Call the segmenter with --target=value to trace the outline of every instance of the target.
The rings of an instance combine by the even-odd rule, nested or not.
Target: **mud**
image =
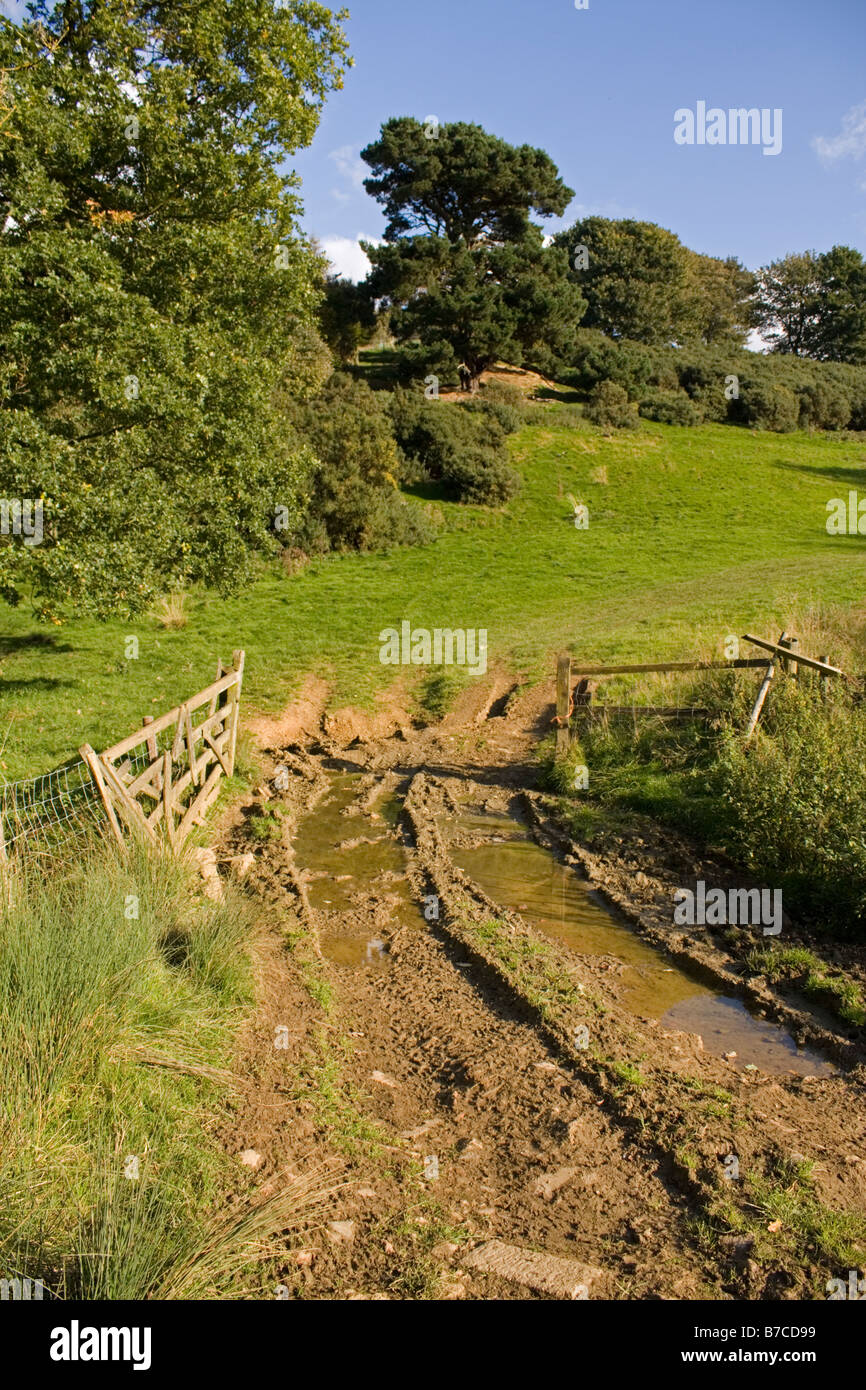
[[[866,1211],[863,1037],[795,997],[746,976],[740,957],[716,934],[673,927],[670,898],[685,870],[722,884],[734,866],[700,860],[686,843],[650,828],[627,844],[573,843],[536,787],[533,748],[549,719],[549,691],[519,691],[504,673],[494,672],[439,727],[386,734],[353,716],[337,741],[333,721],[269,749],[268,779],[225,829],[224,856],[250,849],[249,824],[263,802],[283,809],[281,838],[259,845],[250,885],[266,906],[261,1005],[238,1066],[252,1079],[224,1142],[237,1154],[251,1148],[262,1155],[262,1184],[312,1162],[332,1162],[339,1177],[331,1227],[308,1232],[305,1246],[274,1272],[299,1298],[554,1298],[558,1295],[498,1277],[470,1253],[490,1242],[576,1262],[595,1271],[591,1298],[811,1298],[838,1272],[838,1256],[791,1219],[775,1224],[766,1190],[793,1191],[797,1166],[811,1162],[810,1199],[849,1213]],[[274,1048],[275,1030],[282,1026],[289,1044]]]

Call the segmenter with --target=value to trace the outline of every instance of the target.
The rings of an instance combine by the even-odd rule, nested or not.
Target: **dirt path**
[[[226,831],[225,855],[256,848],[251,882],[268,906],[260,1008],[238,1069],[252,1080],[225,1141],[236,1152],[253,1151],[263,1187],[277,1183],[281,1172],[324,1161],[334,1168],[333,1224],[310,1234],[274,1275],[299,1297],[596,1298],[815,1297],[853,1247],[838,1230],[828,1235],[824,1204],[853,1213],[864,1209],[862,1155],[866,1155],[861,1042],[836,1024],[757,982],[747,983],[729,944],[674,932],[665,904],[684,867],[723,875],[730,866],[695,864],[691,850],[668,836],[645,844],[636,870],[628,842],[598,852],[569,842],[536,792],[532,751],[551,714],[548,690],[518,691],[499,673],[467,695],[443,725],[419,731],[395,716],[396,733],[365,740],[361,719],[343,721],[351,747],[310,729],[311,704],[291,746],[270,747],[270,778]],[[677,960],[700,965],[706,977],[820,1052],[814,1077],[769,1072],[705,1050],[695,1033],[634,1010],[617,953],[580,952],[543,936],[517,909],[491,897],[455,863],[462,817],[513,817],[518,807],[525,835],[586,870],[673,974]],[[516,1280],[482,1270],[517,1261],[516,1251],[529,1252]]]

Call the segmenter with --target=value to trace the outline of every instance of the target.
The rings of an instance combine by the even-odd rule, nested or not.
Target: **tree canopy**
[[[406,117],[387,122],[378,141],[361,152],[375,174],[364,185],[384,206],[388,220],[384,245],[363,244],[373,266],[368,288],[373,297],[392,307],[391,326],[399,342],[418,344],[404,353],[405,362],[421,371],[460,372],[465,385],[474,390],[482,372],[502,357],[518,365],[548,357],[572,339],[585,307],[578,288],[568,283],[566,258],[560,250],[547,246],[530,213],[545,217],[562,213],[572,197],[547,154],[527,146],[515,148],[475,126],[461,123],[431,127]]]
[[[811,251],[788,255],[762,268],[759,274],[758,321],[767,339],[776,351],[830,361],[857,363],[866,362],[866,261],[856,249],[839,245],[822,254]]]
[[[43,501],[44,542],[25,548],[15,536],[0,541],[0,586],[12,602],[29,590],[46,616],[69,606],[99,614],[137,612],[167,585],[200,579],[224,589],[241,584],[254,554],[272,545],[275,516],[298,512],[308,460],[280,427],[274,403],[281,391],[305,394],[321,380],[314,325],[324,268],[297,230],[296,178],[279,169],[289,154],[311,140],[326,93],[340,84],[346,56],[340,17],[310,0],[202,0],[195,5],[147,0],[38,0],[20,26],[0,19],[3,125],[0,140],[0,494]]]
[[[754,291],[753,277],[733,258],[719,260],[688,250],[674,233],[648,222],[590,216],[555,237],[557,244],[567,250],[572,277],[588,301],[582,327],[597,329],[612,337],[650,344],[742,342],[751,323],[750,298]]]

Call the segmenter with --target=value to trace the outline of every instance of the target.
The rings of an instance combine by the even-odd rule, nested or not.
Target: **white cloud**
[[[334,272],[341,278],[356,281],[365,279],[371,268],[369,260],[359,244],[361,239],[379,245],[378,239],[374,237],[366,237],[353,239],[340,236],[322,238],[320,243],[321,248],[328,258]]]
[[[866,155],[866,101],[857,106],[853,106],[843,117],[839,134],[831,137],[815,136],[810,143],[824,162],[833,162],[839,159],[849,157],[859,159]]]
[[[363,180],[371,173],[359,156],[359,152],[353,146],[347,145],[330,152],[328,158],[334,162],[341,177],[346,180],[354,191],[363,192]]]

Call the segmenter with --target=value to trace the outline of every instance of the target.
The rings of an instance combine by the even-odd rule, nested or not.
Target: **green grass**
[[[6,879],[10,896],[0,917],[0,1073],[0,1271],[39,1278],[60,1295],[93,1299],[232,1295],[225,1282],[248,1237],[265,1238],[269,1213],[254,1209],[218,1218],[222,1193],[237,1182],[236,1170],[212,1134],[235,1086],[230,1067],[234,1034],[251,1007],[250,910],[229,888],[222,904],[204,899],[189,869],[165,857],[91,844],[72,865],[57,864],[52,874],[19,868]],[[280,1229],[287,1212],[278,1212],[273,1229]]]
[[[843,1020],[857,1026],[866,1025],[866,1007],[861,989],[856,981],[840,974],[829,974],[827,965],[811,950],[803,946],[778,947],[769,945],[754,948],[744,957],[749,968],[774,983],[785,980],[793,982],[806,994],[829,1006]]]
[[[211,679],[216,657],[242,646],[247,652],[246,710],[279,711],[311,671],[333,683],[333,703],[367,703],[396,673],[379,663],[379,632],[408,619],[414,626],[488,629],[489,661],[506,660],[519,677],[548,675],[551,651],[564,644],[590,660],[661,658],[693,650],[696,627],[722,641],[794,601],[852,602],[863,597],[866,549],[861,538],[827,536],[826,501],[866,482],[862,443],[849,436],[753,433],[724,425],[682,429],[645,422],[639,430],[607,439],[589,425],[559,426],[565,406],[549,405],[511,441],[512,456],[525,481],[521,495],[500,511],[439,501],[446,529],[431,547],[378,554],[346,554],[316,560],[298,575],[265,573],[248,591],[228,600],[201,591],[190,596],[186,629],[168,632],[150,617],[135,623],[71,621],[63,627],[41,628],[26,610],[4,608],[0,652],[0,774],[11,780],[45,770],[73,756],[82,741],[102,747]],[[591,527],[580,532],[571,524],[568,491],[588,503]],[[139,660],[125,660],[125,637],[139,637]]]

